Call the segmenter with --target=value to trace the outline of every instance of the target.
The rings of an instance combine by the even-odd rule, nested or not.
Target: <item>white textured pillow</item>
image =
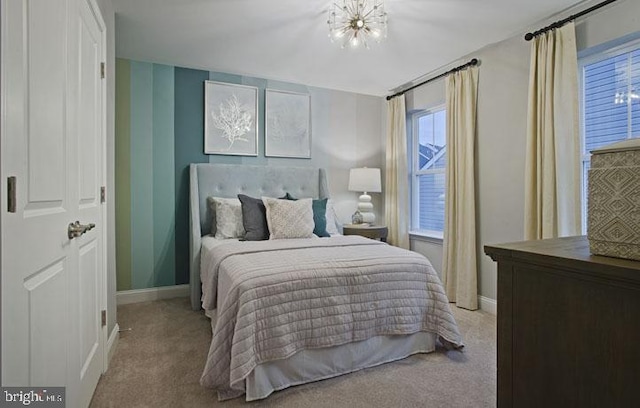
[[[245,231],[243,226],[242,209],[240,200],[236,198],[223,198],[213,197],[213,202],[215,206],[216,228],[215,239],[221,239],[240,238],[244,237]]]
[[[337,217],[335,212],[335,208],[334,208],[332,199],[328,199],[326,207],[326,230],[331,236],[336,235],[341,235],[338,229],[337,224]]]
[[[262,197],[266,210],[267,222],[270,234],[270,239],[307,238],[313,237],[313,231],[315,226],[312,207],[312,199],[302,199],[295,201]]]

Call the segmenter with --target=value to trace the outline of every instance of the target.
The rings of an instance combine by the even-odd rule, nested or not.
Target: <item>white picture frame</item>
[[[211,81],[205,81],[205,113],[204,136],[204,154],[228,155],[258,156],[258,87]]]
[[[301,158],[311,158],[311,103],[309,94],[270,89],[266,89],[265,94],[265,156],[270,157]]]

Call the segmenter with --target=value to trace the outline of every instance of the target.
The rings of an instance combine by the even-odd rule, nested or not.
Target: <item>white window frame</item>
[[[415,112],[411,114],[411,173],[410,177],[411,187],[411,210],[410,208],[411,217],[410,234],[439,240],[443,239],[443,231],[426,230],[418,228],[420,215],[418,210],[420,206],[419,194],[418,190],[419,186],[418,180],[420,175],[435,174],[445,174],[447,168],[419,170],[419,160],[417,160],[419,152],[419,139],[418,126],[419,118],[428,115],[434,115],[441,111],[446,111],[446,104],[441,104],[428,109]],[[448,149],[445,146],[444,153],[445,155]]]
[[[585,66],[589,65],[623,54],[632,52],[640,49],[640,39],[635,39],[599,52],[594,53],[587,56],[578,58],[579,98],[579,112],[581,164],[580,172],[581,180],[581,218],[582,234],[587,234],[587,197],[588,193],[584,170],[586,165],[590,165],[591,154],[585,151],[586,138],[585,129],[585,85],[584,70]],[[628,123],[627,139],[631,139],[631,122]],[[631,110],[630,103],[628,106],[628,114]]]

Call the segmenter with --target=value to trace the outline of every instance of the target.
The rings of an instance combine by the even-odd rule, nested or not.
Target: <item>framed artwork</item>
[[[274,157],[305,158],[311,158],[310,95],[285,91],[266,89],[265,124],[265,156]]]
[[[258,156],[258,88],[254,87],[210,81],[205,81],[205,117],[204,140],[204,154],[211,154],[254,156]]]

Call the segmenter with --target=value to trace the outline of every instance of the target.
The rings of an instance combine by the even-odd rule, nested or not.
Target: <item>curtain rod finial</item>
[[[525,38],[526,41],[530,41],[533,39],[534,35],[531,33],[527,33],[524,38]]]

